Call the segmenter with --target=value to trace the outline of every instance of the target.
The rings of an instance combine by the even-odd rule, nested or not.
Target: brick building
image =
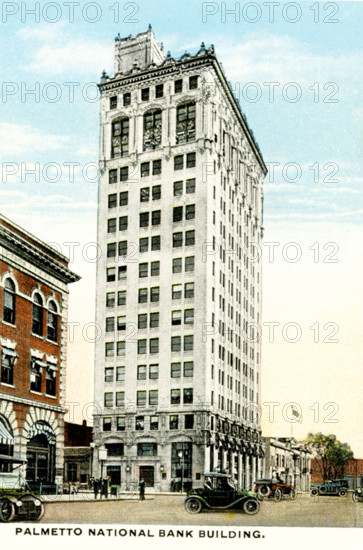
[[[343,477],[349,481],[349,488],[363,487],[363,459],[353,458],[348,460],[346,464],[344,469],[344,473]],[[311,483],[323,483],[324,479],[323,480],[322,470],[319,464],[320,459],[316,458],[311,458],[310,462],[310,466]]]
[[[56,485],[62,483],[63,471],[63,426],[65,390],[68,296],[68,284],[79,280],[78,276],[69,270],[67,258],[0,214],[0,347],[1,361],[0,384],[0,455],[28,460],[25,466],[21,468],[21,476],[38,490],[41,482],[43,490],[54,490]],[[15,482],[18,475],[4,457],[0,465],[0,484]]]

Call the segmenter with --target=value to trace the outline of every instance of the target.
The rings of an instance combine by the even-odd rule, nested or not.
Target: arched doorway
[[[43,485],[50,485],[54,484],[55,476],[55,436],[50,426],[44,422],[38,421],[33,425],[28,434],[29,440],[27,446],[27,466],[26,477],[27,481],[31,483],[33,487],[41,483]]]

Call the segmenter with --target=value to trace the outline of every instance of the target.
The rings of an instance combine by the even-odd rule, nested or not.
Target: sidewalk
[[[70,494],[46,495],[42,495],[43,500],[48,503],[61,502],[76,502],[85,501],[90,502],[113,501],[138,501],[139,497],[138,493],[134,493],[130,492],[126,493],[120,493],[116,496],[109,495],[108,498],[99,498],[95,499],[93,492],[82,492],[78,493]],[[145,495],[145,500],[153,500],[153,496],[149,495]]]

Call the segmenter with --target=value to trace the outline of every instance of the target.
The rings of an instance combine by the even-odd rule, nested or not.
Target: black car
[[[316,495],[325,496],[346,496],[349,486],[348,480],[342,479],[336,479],[334,480],[330,480],[320,484],[315,484],[311,485],[310,492],[311,496],[318,496]]]
[[[203,488],[192,489],[188,493],[185,502],[185,507],[188,512],[193,513],[200,513],[203,509],[216,510],[222,510],[237,509],[241,510],[247,514],[252,515],[258,513],[260,507],[260,503],[253,492],[246,490],[237,490],[232,484],[230,475],[217,472],[207,472],[203,474],[205,479]]]

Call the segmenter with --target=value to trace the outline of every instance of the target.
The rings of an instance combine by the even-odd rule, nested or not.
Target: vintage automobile
[[[352,494],[352,498],[354,502],[363,502],[363,488],[357,488],[353,490]]]
[[[315,496],[319,495],[324,496],[344,496],[347,494],[349,486],[348,480],[342,479],[337,479],[333,480],[329,480],[323,483],[319,484],[316,483],[311,485],[310,492],[311,496]]]
[[[19,476],[14,472],[14,468],[18,467],[26,463],[26,461],[5,455],[0,455],[0,471],[3,472],[1,477],[0,496],[0,522],[9,522],[13,520],[29,520],[36,521],[41,519],[44,514],[44,504],[41,498],[30,491],[19,481]]]
[[[283,496],[286,496],[290,499],[296,499],[296,491],[294,487],[282,481],[275,478],[262,478],[255,482],[254,492],[256,493],[258,499],[261,500],[268,497],[273,498],[276,502],[280,501]]]
[[[223,510],[236,509],[241,510],[245,513],[251,515],[258,513],[260,506],[259,502],[254,493],[247,490],[237,490],[232,484],[230,475],[217,472],[204,472],[204,487],[193,489],[188,492],[185,502],[185,507],[187,511],[194,514],[199,513],[204,509],[213,510]]]

